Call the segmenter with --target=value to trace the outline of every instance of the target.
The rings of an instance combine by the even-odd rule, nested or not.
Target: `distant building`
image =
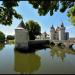
[[[47,40],[45,39],[49,40],[50,38],[50,37],[45,31],[44,33],[40,33],[42,34],[36,36],[36,39]]]
[[[69,38],[69,32],[65,32],[65,40],[68,40]]]
[[[50,31],[50,35],[45,32],[43,33],[41,33],[41,35],[36,36],[36,39],[42,39],[55,40],[63,41],[64,40],[68,40],[69,38],[69,32],[65,32],[66,27],[65,29],[63,22],[60,26],[61,27],[57,27],[56,30],[53,25],[51,26]]]
[[[52,24],[52,27],[50,29],[50,40],[60,40],[58,41],[67,40],[69,39],[69,33],[67,32],[65,32],[65,28],[63,24],[63,22],[60,27],[57,27],[56,30]]]

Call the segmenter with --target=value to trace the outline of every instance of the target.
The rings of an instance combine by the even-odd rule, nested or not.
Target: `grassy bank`
[[[15,44],[15,40],[7,40],[7,42],[5,43],[10,44]]]

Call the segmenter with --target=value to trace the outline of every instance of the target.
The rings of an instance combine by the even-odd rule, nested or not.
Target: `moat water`
[[[11,74],[9,73],[14,74],[61,74],[59,73],[64,74],[75,74],[75,51],[71,52],[73,51],[64,50],[66,51],[59,49],[61,50],[52,49],[48,48],[35,51],[37,52],[31,53],[21,53],[17,51],[14,50],[15,45],[11,45],[13,44],[9,45],[9,44],[7,45],[6,45],[1,48],[0,49],[0,74]],[[75,46],[74,47],[75,49]]]

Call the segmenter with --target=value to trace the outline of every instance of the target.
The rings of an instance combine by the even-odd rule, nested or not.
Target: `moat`
[[[5,45],[4,47],[0,48],[0,73],[3,74],[10,74],[8,73],[16,74],[14,73],[21,74],[55,74],[53,73],[57,74],[61,73],[62,74],[71,74],[69,73],[74,74],[75,72],[75,51],[63,49],[55,48],[51,49],[49,48],[38,50],[34,51],[36,52],[30,53],[21,53],[17,51],[14,50],[15,45],[9,44]]]

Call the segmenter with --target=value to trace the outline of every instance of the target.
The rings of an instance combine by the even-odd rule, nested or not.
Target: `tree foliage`
[[[40,25],[36,22],[32,21],[34,20],[29,20],[29,21],[25,23],[25,27],[29,32],[30,40],[34,40],[36,35],[39,35],[41,33],[41,29]]]
[[[57,0],[52,1],[54,0],[47,0],[49,1],[43,0],[28,0],[31,5],[32,3],[33,8],[38,9],[39,16],[40,15],[45,15],[49,12],[52,17],[53,13],[57,11],[57,10],[60,10],[60,12],[65,12],[66,9],[71,8],[74,4],[74,0],[71,1],[67,0],[69,1],[65,0],[59,0],[61,1]],[[61,3],[61,8],[59,9],[60,5]]]
[[[5,37],[4,33],[0,31],[0,43],[4,43],[5,41]]]
[[[55,12],[58,10],[63,13],[64,12],[68,9],[71,9],[69,10],[68,10],[68,14],[67,14],[70,19],[71,22],[74,26],[75,24],[75,4],[74,6],[75,2],[74,0],[69,1],[71,0],[59,0],[61,1],[57,0],[53,0],[55,1],[50,0],[46,1],[47,0],[28,0],[29,2],[33,7],[34,8],[38,10],[38,14],[41,16],[42,14],[44,16],[48,13],[50,13],[51,17],[54,13]],[[59,8],[60,8],[60,9],[59,10]]]
[[[0,6],[0,23],[4,25],[11,25],[12,24],[13,16],[18,19],[21,19],[23,17],[21,15],[17,13],[15,9],[13,7],[19,6],[18,5],[19,0],[3,0],[2,2],[2,6]]]
[[[14,40],[14,36],[10,35],[8,35],[6,39],[9,40]]]
[[[4,49],[3,48],[6,46],[4,44],[0,44],[0,51]]]
[[[48,1],[44,0],[28,0],[28,1],[33,7],[34,8],[38,10],[38,13],[41,17],[43,15],[44,16],[48,13],[50,13],[51,17],[54,13],[55,12],[58,10],[60,10],[60,12],[64,12],[67,11],[65,10],[74,6],[75,1],[73,0],[69,1],[71,0],[53,0],[55,1],[51,0],[46,0]],[[19,0],[3,0],[2,2],[2,6],[0,6],[0,23],[4,25],[11,25],[12,24],[13,16],[16,18],[20,19],[23,17],[21,15],[17,13],[15,9],[12,7],[14,7],[18,6]]]
[[[75,26],[75,4],[69,11],[67,15],[70,19],[71,23]]]

